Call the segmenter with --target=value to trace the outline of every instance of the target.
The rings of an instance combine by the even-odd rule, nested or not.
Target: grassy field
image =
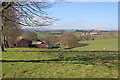
[[[82,52],[59,51],[52,51],[54,52],[38,50],[32,49],[26,48],[26,50],[21,48],[12,48],[7,50],[9,52],[3,52],[3,64],[2,62],[3,70],[3,77],[5,78],[9,78],[13,77],[18,78],[98,78],[96,77],[103,78],[114,78],[118,76],[118,68],[117,61],[118,63],[117,55],[118,57],[118,52],[112,51],[114,52],[106,52],[108,51],[100,52],[93,52],[95,51],[89,52]]]
[[[95,51],[93,50],[100,51],[104,51],[102,50],[107,51],[107,50],[110,51],[108,50],[113,51],[117,51],[118,49],[118,39],[105,39],[101,40],[97,40],[87,41],[83,41],[78,43],[79,45],[78,44],[79,47],[76,47],[71,50],[84,50],[82,51],[86,50],[90,51],[88,50],[92,51],[90,50]],[[80,47],[80,46],[81,46],[82,47]]]
[[[7,48],[5,53],[4,51],[2,55],[3,61],[2,65],[3,73],[3,78],[117,78],[118,76],[118,50],[117,52],[118,44],[117,39],[110,39],[108,40],[103,40],[87,41],[81,42],[78,44],[82,47],[78,47],[71,49],[47,49],[29,48]],[[107,48],[105,49],[102,48]]]
[[[47,36],[51,34],[51,35],[60,36],[61,32],[36,32],[38,40],[39,39],[43,39]]]

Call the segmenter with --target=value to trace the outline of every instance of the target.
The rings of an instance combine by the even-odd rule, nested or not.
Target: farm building
[[[49,45],[46,44],[42,42],[37,42],[36,44],[32,44],[32,40],[24,39],[22,37],[18,37],[15,41],[15,46],[18,47],[30,47],[43,48],[49,48]]]
[[[82,35],[98,35],[98,32],[85,32],[87,33],[82,33]]]
[[[34,45],[38,48],[49,48],[49,45],[45,44],[36,44]]]
[[[18,47],[32,47],[32,41],[31,40],[23,39],[22,37],[18,37],[15,41],[15,46]]]
[[[46,44],[42,42],[36,42],[38,43],[34,44],[37,48],[49,48],[49,45]]]

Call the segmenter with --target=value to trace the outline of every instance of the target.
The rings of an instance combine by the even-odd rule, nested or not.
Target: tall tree
[[[6,20],[8,20],[15,24],[19,25],[21,27],[38,27],[50,25],[55,19],[47,16],[47,15],[44,11],[44,9],[52,7],[51,6],[51,4],[46,2],[41,2],[43,1],[39,2],[31,2],[28,1],[24,2],[2,2],[2,8],[0,9],[1,11],[2,17],[2,21],[3,25],[1,26],[2,38],[2,42],[1,47],[2,45],[2,50],[4,50],[5,44],[7,42],[6,38],[7,40],[8,38],[5,33],[8,33],[6,32],[4,31],[8,29],[5,29]],[[13,14],[13,12],[12,11],[16,11],[14,12],[15,13],[18,15],[14,15],[15,19],[11,19],[10,17],[5,15],[5,13],[8,13],[6,12],[12,13],[10,14]],[[10,8],[13,10],[10,10],[10,12],[9,11],[9,7]],[[10,37],[12,35],[11,33]]]
[[[6,22],[4,22],[3,33],[4,38],[5,42],[4,40],[5,44],[4,42],[5,47],[10,47],[14,45],[15,39],[16,39],[20,32],[19,25],[17,25],[17,24],[13,22],[8,20],[9,19],[4,18],[2,19]],[[16,20],[17,22],[18,18],[17,20],[17,15],[15,11],[15,10],[10,7],[6,10],[4,10],[4,16],[8,16],[6,17],[9,18],[11,20]],[[13,13],[15,14],[10,14]]]

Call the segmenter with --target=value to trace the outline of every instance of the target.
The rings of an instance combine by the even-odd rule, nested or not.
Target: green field
[[[39,39],[43,39],[47,36],[51,34],[51,35],[60,36],[60,34],[63,32],[36,32],[38,40]]]
[[[101,40],[97,40],[87,41],[83,41],[78,43],[79,45],[79,47],[76,47],[71,50],[84,50],[82,51],[86,50],[90,51],[88,50],[92,51],[90,50],[95,51],[93,50],[100,51],[104,51],[102,50],[106,51],[106,50],[110,51],[108,50],[113,51],[117,51],[118,49],[118,39],[105,39]],[[80,46],[81,46],[81,47],[80,48]]]
[[[6,78],[14,77],[19,78],[98,78],[96,77],[103,78],[114,78],[118,76],[118,68],[117,61],[118,63],[117,55],[118,57],[118,52],[93,52],[78,52],[60,51],[61,52],[53,51],[54,52],[46,51],[35,51],[31,49],[31,51],[30,52],[27,48],[26,53],[24,48],[23,52],[21,48],[21,50],[16,48],[14,50],[14,48],[12,49],[8,49],[9,52],[3,52],[3,64],[2,62],[3,70],[3,77]]]
[[[8,48],[5,50],[7,51],[2,53],[2,58],[3,62],[2,64],[3,74],[3,78],[117,78],[118,76],[118,54],[117,47],[118,49],[117,39],[110,39],[108,40],[102,40],[88,41],[80,42],[81,47],[77,47],[72,49],[47,49],[29,48]],[[107,49],[102,49],[105,47]]]

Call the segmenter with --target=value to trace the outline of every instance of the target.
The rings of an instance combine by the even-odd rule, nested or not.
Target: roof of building
[[[50,45],[44,44],[34,44],[38,47],[41,48],[45,48],[49,46]]]
[[[15,43],[17,43],[21,41],[22,40],[30,41],[32,40],[24,39],[20,36],[16,38]]]

